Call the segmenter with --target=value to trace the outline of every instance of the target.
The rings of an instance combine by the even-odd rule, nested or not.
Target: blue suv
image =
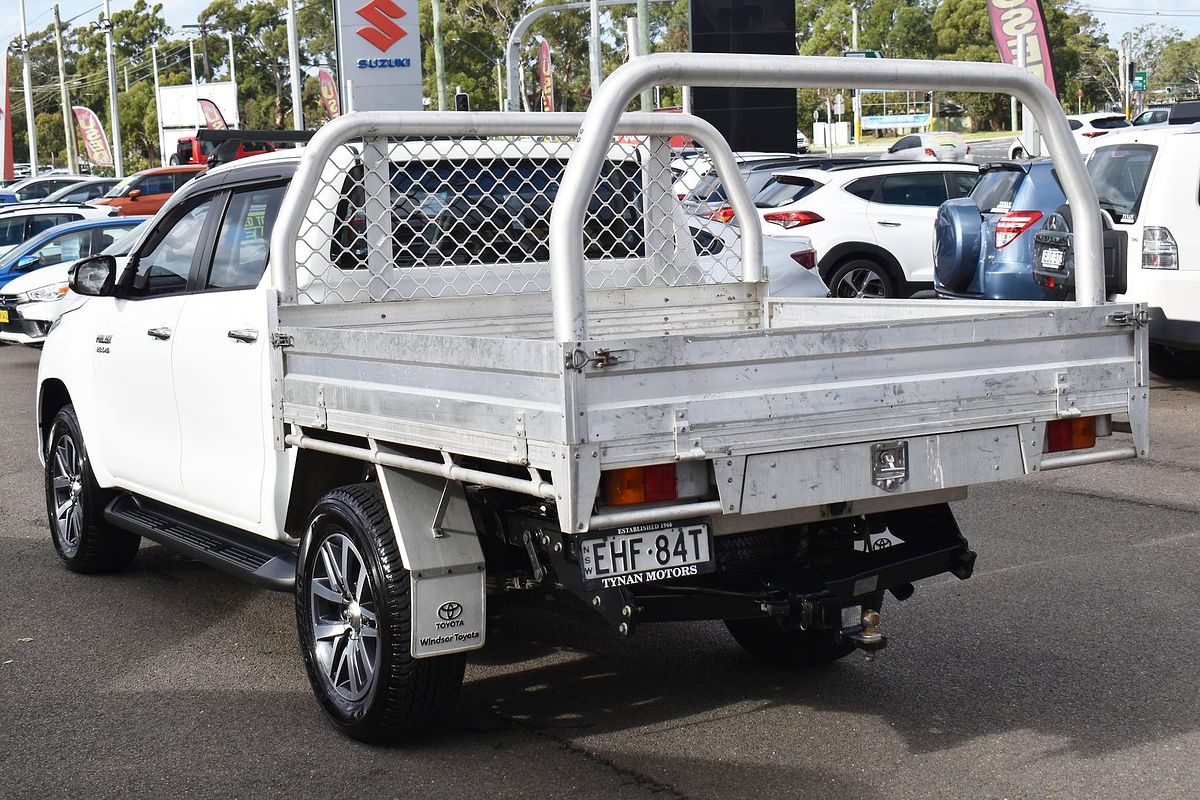
[[[980,179],[969,197],[951,200],[941,205],[936,223],[934,253],[935,263],[935,289],[939,296],[964,299],[1030,300],[1059,299],[1059,294],[1038,284],[1033,275],[1035,234],[1066,200],[1052,162],[1048,158],[1024,162],[995,162],[980,166]]]

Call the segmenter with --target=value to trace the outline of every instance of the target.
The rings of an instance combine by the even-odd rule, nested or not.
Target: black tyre
[[[169,157],[169,166],[176,166],[180,164],[179,156],[174,154]]]
[[[78,420],[72,405],[66,405],[55,417],[48,434],[44,483],[52,542],[59,557],[68,568],[78,573],[97,574],[119,571],[129,564],[138,550],[140,537],[109,525],[104,519],[103,511],[111,496],[97,485],[91,468]]]
[[[830,274],[827,284],[832,297],[853,298],[888,298],[897,296],[897,283],[888,270],[876,261],[862,257],[853,257],[837,265]]]
[[[317,504],[310,519],[296,583],[296,609],[301,646],[310,683],[325,715],[338,730],[353,738],[374,743],[393,741],[430,730],[455,702],[464,677],[466,658],[462,653],[414,660],[410,651],[410,577],[402,562],[379,485],[370,482],[331,490]]]
[[[1026,157],[1025,151],[1022,148],[1018,147],[1012,151],[1011,160],[1024,160]]]
[[[1174,350],[1160,345],[1151,345],[1150,350],[1150,370],[1160,377],[1171,380],[1193,380],[1200,379],[1200,353]]]
[[[741,620],[726,620],[726,625],[735,640],[751,655],[774,664],[792,667],[815,667],[843,658],[856,648],[840,636],[837,630],[804,631],[799,629],[786,630],[774,619],[761,618]]]

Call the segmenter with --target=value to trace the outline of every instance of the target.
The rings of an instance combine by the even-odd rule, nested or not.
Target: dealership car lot
[[[629,642],[532,599],[493,611],[489,648],[471,662],[453,729],[418,745],[388,750],[355,745],[328,728],[309,698],[287,596],[256,589],[148,543],[128,573],[94,579],[62,570],[48,541],[31,406],[38,353],[25,347],[0,347],[0,563],[5,564],[0,622],[0,769],[4,796],[282,796],[568,797],[994,798],[1194,797],[1199,778],[1200,718],[1192,663],[1200,638],[1192,618],[1200,593],[1193,566],[1200,555],[1200,500],[1194,488],[1200,461],[1200,384],[1153,382],[1151,458],[1055,473],[987,488],[958,505],[959,522],[981,556],[969,586],[948,576],[921,585],[902,613],[883,616],[892,644],[871,663],[858,656],[809,674],[766,667],[746,657],[718,623],[648,626]]]

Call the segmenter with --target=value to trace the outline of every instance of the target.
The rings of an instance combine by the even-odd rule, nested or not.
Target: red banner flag
[[[80,140],[83,142],[88,159],[93,165],[109,167],[114,166],[113,156],[106,135],[96,114],[88,108],[80,106],[73,106],[72,110],[74,115]]]
[[[229,128],[220,110],[210,99],[199,98],[198,102],[204,118],[205,122],[207,128],[215,130],[224,130]]]
[[[0,179],[11,181],[14,177],[14,159],[11,120],[11,104],[9,94],[8,71],[8,60],[6,56],[0,54]]]
[[[332,120],[340,115],[340,102],[337,87],[331,74],[328,70],[322,69],[318,71],[319,93],[328,118]]]
[[[550,47],[547,40],[543,39],[540,45],[538,63],[543,110],[551,112],[555,111],[553,65],[552,64]]]
[[[1020,41],[1024,41],[1025,58],[1024,63],[1027,70],[1042,79],[1051,92],[1057,96],[1057,91],[1051,59],[1050,46],[1040,0],[987,0],[993,36],[1003,63],[1019,65],[1020,61],[1019,53]]]

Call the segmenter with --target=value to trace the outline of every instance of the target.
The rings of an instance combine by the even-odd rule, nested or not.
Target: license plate
[[[1041,264],[1044,268],[1053,269],[1061,269],[1065,261],[1065,252],[1057,249],[1043,249],[1041,256]]]
[[[9,314],[8,310],[4,309],[0,309],[0,324],[9,323]]]
[[[579,558],[585,589],[613,588],[693,576],[715,570],[710,527],[707,519],[631,526],[581,540]]]

